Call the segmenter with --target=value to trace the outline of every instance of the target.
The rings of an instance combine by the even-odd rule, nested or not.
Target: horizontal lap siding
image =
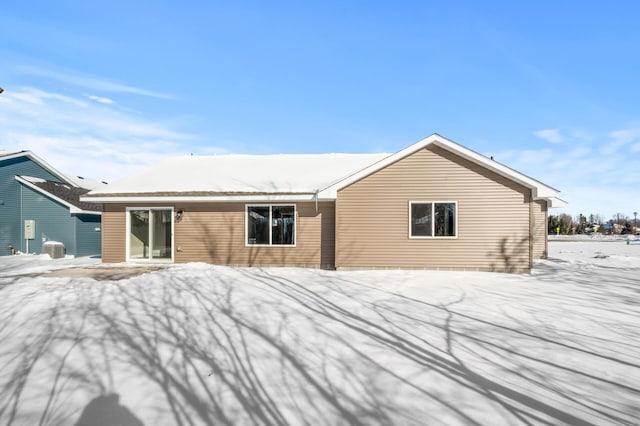
[[[316,203],[296,203],[296,246],[245,246],[245,203],[192,203],[145,205],[145,207],[174,207],[174,211],[183,210],[182,221],[174,223],[174,262],[203,262],[230,265],[292,266],[333,267],[334,203],[318,203],[316,212]],[[126,229],[126,207],[137,206],[134,204],[108,206],[103,215],[103,258],[105,262],[117,262],[125,260]],[[330,234],[323,236],[323,229]]]
[[[76,239],[77,243],[76,256],[80,256],[99,255],[101,252],[101,217],[98,215],[78,214],[76,217]]]
[[[321,206],[322,221],[321,244],[321,268],[335,268],[335,204],[334,202],[318,204]]]
[[[126,257],[126,236],[125,231],[126,227],[125,216],[125,205],[117,205],[105,204],[103,207],[101,230],[102,234],[102,261],[106,263],[113,263],[124,262]]]
[[[319,203],[317,213],[315,203],[296,203],[297,212],[296,225],[296,246],[245,246],[245,203],[214,203],[200,204],[194,203],[177,205],[175,209],[184,209],[184,215],[182,221],[175,224],[175,231],[176,262],[198,261],[230,265],[297,266],[321,267],[321,238],[322,212],[334,208],[324,203]]]
[[[25,156],[15,158],[0,160],[0,255],[8,255],[12,252],[6,247],[10,244],[17,250],[26,251],[26,245],[23,233],[24,225],[23,219],[31,219],[22,215],[21,210],[21,189],[24,186],[15,179],[16,175],[30,176],[58,182],[59,179],[30,158]],[[33,252],[32,248],[40,246],[41,240],[36,243],[32,241],[29,248]]]
[[[432,146],[415,153],[357,182],[339,192],[337,202],[336,267],[427,268],[497,270],[529,270],[529,210],[527,189],[438,147]],[[458,239],[409,239],[409,201],[458,201]]]
[[[532,203],[534,221],[534,225],[532,230],[533,240],[533,255],[534,259],[546,258],[548,249],[547,244],[548,225],[547,208],[547,202],[543,200],[538,200]]]
[[[75,219],[71,214],[68,207],[43,195],[39,192],[27,186],[23,186],[21,190],[22,208],[23,219],[35,220],[35,239],[29,241],[29,252],[41,254],[42,244],[46,241],[54,241],[61,242],[64,246],[66,254],[73,255],[77,255],[76,250]]]

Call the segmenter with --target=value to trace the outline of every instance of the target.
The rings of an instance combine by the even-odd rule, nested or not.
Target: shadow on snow
[[[640,415],[636,402],[640,397],[640,387],[607,372],[625,372],[630,377],[640,375],[640,366],[632,355],[638,351],[636,322],[632,322],[638,300],[637,286],[622,273],[606,292],[594,284],[587,271],[569,271],[553,259],[535,270],[539,282],[567,280],[573,299],[567,299],[568,290],[551,286],[529,298],[510,298],[507,289],[502,316],[484,315],[477,309],[467,309],[469,296],[462,290],[452,302],[413,297],[357,280],[355,275],[303,270],[290,276],[278,269],[222,268],[185,269],[183,276],[163,270],[122,282],[82,283],[69,289],[50,288],[45,306],[30,309],[33,293],[25,295],[22,303],[3,304],[0,338],[4,343],[0,356],[4,368],[0,377],[0,421],[6,424],[98,424],[102,416],[120,417],[121,424],[135,426],[162,422],[175,425],[232,424],[286,425],[291,424],[492,424],[496,422],[528,424],[632,424]],[[145,394],[131,406],[120,405],[126,395]],[[572,326],[570,320],[593,325],[596,332]],[[629,322],[614,321],[609,314],[615,311],[617,318],[630,318]],[[557,314],[558,323],[548,321]]]

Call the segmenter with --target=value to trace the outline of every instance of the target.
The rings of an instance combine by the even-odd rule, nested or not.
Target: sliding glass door
[[[173,208],[128,208],[127,211],[127,249],[128,253],[127,260],[167,260],[171,261],[173,257],[172,242],[173,212]]]

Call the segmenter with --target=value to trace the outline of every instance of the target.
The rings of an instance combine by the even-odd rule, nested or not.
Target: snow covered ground
[[[98,280],[71,272],[103,266],[95,259],[49,259],[45,256],[0,257],[0,423],[11,425],[194,425],[221,424],[398,425],[639,424],[640,408],[640,246],[618,241],[550,242],[550,259],[538,262],[531,275],[433,271],[328,271],[282,268],[233,268],[200,264],[176,265],[118,281],[100,273]]]

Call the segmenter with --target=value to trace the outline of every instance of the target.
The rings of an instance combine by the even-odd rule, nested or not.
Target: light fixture
[[[184,214],[184,210],[183,209],[179,209],[175,214],[175,218],[176,222],[180,222]]]

